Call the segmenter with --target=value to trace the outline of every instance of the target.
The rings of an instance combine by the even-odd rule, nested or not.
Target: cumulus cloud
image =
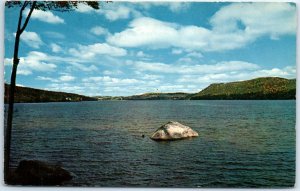
[[[86,45],[88,46],[82,45],[78,45],[78,47],[69,49],[69,53],[73,55],[74,56],[80,57],[84,59],[91,59],[98,55],[106,55],[119,57],[120,56],[125,56],[127,53],[128,52],[124,49],[112,46],[108,44],[104,43],[94,43],[96,44]]]
[[[162,63],[156,63],[148,62],[136,61],[138,62],[127,61],[127,63],[133,66],[136,70],[154,72],[160,73],[179,74],[202,74],[216,72],[238,71],[247,70],[254,70],[260,68],[258,65],[252,63],[241,61],[228,61],[220,62],[216,64],[204,64],[188,65],[182,64],[174,65]]]
[[[217,12],[214,15],[210,20],[212,26],[214,31],[232,32],[236,32],[239,30],[244,30],[244,35],[259,36],[264,35],[264,34],[272,36],[278,36],[286,34],[295,34],[296,26],[296,8],[294,5],[287,3],[236,3],[229,5],[222,8]],[[238,24],[243,25],[239,27]]]
[[[179,49],[172,49],[171,53],[177,55],[178,54],[182,54],[183,52],[183,50]]]
[[[292,79],[290,78],[295,78],[296,74],[296,70],[295,67],[288,66],[283,68],[261,69],[250,71],[242,71],[236,72],[238,71],[217,72],[215,73],[213,72],[202,75],[182,75],[177,81],[177,82],[182,83],[190,83],[188,84],[194,83],[203,84],[203,86],[206,86],[212,83],[221,83],[226,82],[239,81],[257,78],[260,77],[280,77],[287,78]]]
[[[179,13],[177,12],[185,11],[190,7],[190,3],[188,2],[136,2],[136,6],[137,5],[141,7],[146,10],[147,10],[152,7],[158,7],[158,6],[162,7],[166,7],[171,11],[174,13]]]
[[[71,75],[62,75],[64,76],[60,76],[59,79],[59,80],[63,82],[68,82],[76,80],[75,79],[75,77]]]
[[[242,47],[254,41],[258,38],[264,36],[268,36],[273,39],[278,38],[282,35],[286,35],[295,34],[296,30],[296,7],[288,3],[234,3],[220,9],[210,20],[211,29],[193,25],[184,26],[173,23],[166,22],[147,17],[138,18],[133,20],[125,30],[108,37],[108,42],[115,45],[123,47],[138,47],[161,48],[168,48],[170,47],[181,48],[189,50],[216,51],[230,50]]]
[[[128,7],[124,6],[121,5],[121,6],[116,7],[116,9],[107,9],[101,10],[98,12],[102,14],[109,20],[114,21],[120,19],[125,19],[129,18],[131,10]]]
[[[9,66],[13,64],[13,59],[8,58],[4,58],[4,66]]]
[[[196,52],[194,51],[189,53],[185,56],[189,57],[198,58],[202,58],[203,56],[200,52]]]
[[[93,9],[87,5],[85,4],[79,4],[79,5],[76,10],[77,12],[86,13],[94,13],[102,15],[108,20],[110,21],[114,21],[122,19],[127,19],[131,17],[134,17],[141,16],[141,13],[134,7],[132,3],[130,4],[116,2],[112,3],[102,4],[101,8],[97,10]]]
[[[45,88],[45,90],[56,91],[60,91],[72,93],[83,94],[87,95],[86,94],[87,90],[90,90],[87,87],[79,86],[73,83],[67,82],[63,82],[65,83],[52,83]]]
[[[108,30],[107,29],[100,26],[96,26],[92,28],[91,28],[90,32],[94,34],[99,36],[102,35],[109,35],[110,34]]]
[[[80,3],[77,5],[77,9],[74,10],[81,13],[89,13],[94,11],[96,9],[94,9],[86,4],[84,3]]]
[[[116,2],[112,3],[102,4],[101,8],[98,10],[96,10],[92,8],[85,4],[79,4],[76,10],[77,12],[84,13],[97,13],[103,15],[106,19],[110,21],[114,21],[122,19],[127,19],[133,17],[140,17],[144,14],[148,15],[147,14],[147,10],[148,10],[152,7],[166,7],[171,11],[174,13],[178,13],[182,11],[186,11],[190,6],[190,3],[186,2],[132,2],[128,3],[120,2]]]
[[[119,86],[130,85],[139,83],[140,82],[136,79],[124,78],[126,79],[114,78],[113,78],[109,76],[98,76],[96,77],[91,77],[85,78],[81,81],[85,82],[101,84],[105,86],[114,86],[118,85]]]
[[[102,74],[107,75],[119,75],[124,73],[120,70],[106,70],[102,72],[104,73]]]
[[[54,78],[42,76],[37,76],[36,79],[39,80],[46,81],[55,82],[59,82],[59,80]]]
[[[51,38],[55,38],[60,40],[65,39],[65,35],[61,33],[53,31],[47,31],[43,33],[46,35],[47,35],[47,37]]]
[[[73,76],[68,74],[65,74],[61,76],[57,78],[56,78],[41,76],[37,76],[36,80],[37,78],[37,80],[48,81],[56,83],[58,83],[62,82],[62,83],[66,82],[70,82],[75,80],[77,78]]]
[[[40,52],[36,51],[32,51],[28,53],[26,57],[20,57],[20,60],[18,69],[17,73],[21,75],[28,75],[32,74],[33,71],[44,72],[54,72],[57,66],[54,64],[49,62],[49,57],[47,54]],[[11,60],[10,63],[12,63],[12,59],[9,60]],[[8,58],[6,60],[8,63]]]
[[[163,77],[159,75],[147,74],[142,74],[141,77],[141,79],[148,80],[156,80],[164,78]]]
[[[50,47],[52,51],[52,52],[57,53],[62,51],[62,49],[59,45],[55,43],[51,43],[50,46]]]
[[[176,13],[179,12],[187,10],[190,6],[190,3],[186,2],[171,2],[167,3],[167,5],[171,11]]]
[[[148,54],[147,54],[142,51],[138,51],[136,54],[136,56],[142,59],[146,60],[152,57]]]
[[[35,10],[32,12],[31,19],[35,19],[40,21],[49,23],[54,24],[62,24],[64,23],[64,19],[60,18],[60,17],[55,15],[50,11]],[[23,14],[27,16],[29,12],[29,9],[26,9]]]
[[[86,72],[98,71],[98,69],[95,65],[91,65],[87,66],[86,65],[74,62],[69,62],[69,64],[73,67],[70,69],[75,70],[73,69]]]
[[[40,47],[43,43],[43,42],[38,34],[34,32],[24,31],[21,35],[21,41],[25,42],[27,45],[33,48],[37,48],[36,49]],[[14,34],[15,36],[15,33]]]

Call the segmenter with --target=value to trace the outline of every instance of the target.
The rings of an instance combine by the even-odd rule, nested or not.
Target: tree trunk
[[[11,81],[9,91],[9,104],[8,108],[7,125],[5,133],[5,152],[4,157],[5,155],[4,166],[5,166],[4,170],[5,176],[5,181],[7,181],[7,177],[9,173],[10,150],[11,144],[11,139],[12,123],[13,117],[14,101],[15,89],[16,79],[17,67],[19,63],[18,55],[18,51],[20,36],[17,32],[15,42],[17,49],[15,48],[14,52],[13,67],[12,66]]]
[[[7,183],[9,176],[10,159],[11,141],[12,124],[13,120],[14,100],[16,81],[17,69],[19,62],[18,54],[19,50],[19,47],[20,37],[22,33],[25,29],[29,21],[31,15],[36,4],[36,1],[33,2],[28,15],[22,27],[21,28],[22,16],[23,12],[26,7],[30,3],[27,1],[25,1],[20,11],[18,23],[18,26],[15,39],[14,54],[13,60],[13,64],[11,76],[11,81],[9,91],[9,104],[8,108],[7,125],[5,131],[5,140],[4,161],[4,179],[6,183]]]

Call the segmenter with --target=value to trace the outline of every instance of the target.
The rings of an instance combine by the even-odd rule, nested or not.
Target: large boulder
[[[198,133],[189,127],[174,121],[170,121],[156,130],[150,138],[154,140],[174,140],[187,138],[192,137],[197,137],[198,135]]]
[[[48,164],[44,162],[35,160],[24,160],[19,163],[19,164],[17,168],[10,178],[9,183],[8,181],[9,184],[18,185],[36,185],[40,186],[45,185],[60,185],[65,181],[71,180],[73,178],[72,177],[68,171],[57,165]]]

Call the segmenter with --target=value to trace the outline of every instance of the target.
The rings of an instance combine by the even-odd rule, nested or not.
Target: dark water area
[[[275,101],[245,101],[232,100],[223,101],[113,101],[61,103],[15,104],[12,150],[12,166],[16,167],[19,161],[25,159],[36,159],[60,164],[74,176],[70,182],[66,182],[64,186],[147,187],[262,187],[294,187],[295,175],[295,126],[296,104],[295,100]],[[199,137],[185,140],[166,142],[155,142],[148,137],[159,127],[170,120],[174,120],[191,127],[199,133]]]

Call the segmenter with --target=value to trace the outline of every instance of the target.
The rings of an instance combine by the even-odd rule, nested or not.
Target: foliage
[[[95,1],[36,1],[35,9],[40,10],[46,11],[48,10],[65,12],[66,11],[71,11],[77,8],[80,3],[83,4],[85,4],[95,9],[99,9],[99,2]],[[5,6],[9,8],[19,6],[21,7],[23,4],[23,2],[19,1],[7,1]],[[30,6],[32,3],[32,2],[28,2]]]
[[[296,91],[296,79],[291,80],[282,78],[274,77],[266,77],[264,78],[259,78],[251,80],[236,82],[224,83],[212,84],[198,93],[192,96],[190,99],[295,99]]]
[[[137,95],[125,97],[126,100],[180,100],[185,99],[185,97],[189,94],[185,93],[177,92],[175,93],[146,93],[141,95]]]
[[[97,96],[95,97],[99,100],[182,100],[186,98],[189,94],[187,93],[177,92],[175,93],[147,93],[139,95],[125,96]]]
[[[20,87],[16,86],[15,98],[15,102],[18,103],[27,103],[48,102],[55,102],[76,101],[96,101],[97,99],[89,97],[76,94],[60,92],[49,91],[36,89],[24,87]],[[6,102],[7,104],[9,95],[8,94],[10,85],[5,84],[5,104]]]

